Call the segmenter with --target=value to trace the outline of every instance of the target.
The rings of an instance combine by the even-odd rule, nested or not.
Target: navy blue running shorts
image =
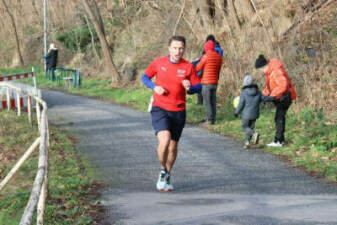
[[[155,131],[156,136],[157,135],[159,131],[167,130],[170,131],[171,135],[171,140],[178,141],[179,141],[181,135],[184,127],[185,125],[186,116],[186,112],[185,110],[181,111],[168,111],[157,106],[152,106],[151,114],[152,118],[152,125]]]

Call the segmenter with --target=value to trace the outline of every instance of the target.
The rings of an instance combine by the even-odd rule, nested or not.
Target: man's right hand
[[[159,94],[157,95],[162,95],[166,93],[166,91],[163,87],[159,86],[155,86],[155,88],[153,89],[155,93]]]

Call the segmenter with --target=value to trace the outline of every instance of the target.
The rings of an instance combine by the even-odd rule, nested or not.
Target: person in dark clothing
[[[203,74],[201,80],[202,88],[202,94],[204,102],[205,108],[205,122],[201,125],[210,125],[215,123],[216,119],[216,93],[218,84],[219,76],[222,65],[222,57],[215,51],[214,46],[214,42],[210,40],[206,42],[204,47],[205,53],[202,57],[199,63],[197,64],[196,69],[197,72],[203,70]]]
[[[55,45],[56,44],[52,44],[54,43],[50,44],[50,47],[48,52],[44,57],[46,61],[47,69],[47,73],[51,73],[51,77],[54,82],[55,78],[55,69],[57,65],[58,54],[58,50]]]
[[[220,45],[218,41],[217,42],[214,36],[215,35],[209,34],[206,38],[205,45],[208,40],[213,41],[215,46],[214,45],[214,49],[222,58],[223,54],[223,50],[222,50]],[[192,60],[192,64],[196,67],[196,66],[200,61],[203,55],[206,53],[204,49],[201,56],[201,57],[193,61]],[[201,93],[199,93],[197,94],[198,98],[197,104],[202,105],[203,103],[203,97]],[[200,79],[201,79],[203,72],[203,70],[202,70],[197,73],[197,74]]]
[[[274,103],[276,107],[275,121],[276,129],[275,137],[273,142],[266,145],[269,147],[282,147],[284,144],[285,136],[284,138],[286,119],[286,114],[292,102],[296,97],[296,93],[292,81],[286,72],[283,67],[283,63],[278,59],[274,58],[267,60],[263,55],[259,55],[255,63],[255,68],[264,73],[265,77],[265,88],[263,92],[264,95],[276,97]]]
[[[257,144],[259,136],[258,132],[254,132],[255,124],[256,121],[259,117],[259,106],[262,101],[272,101],[276,98],[262,95],[260,91],[259,92],[258,87],[254,82],[252,76],[246,75],[243,82],[243,87],[240,96],[239,104],[235,111],[235,118],[241,113],[242,123],[242,128],[246,134],[244,147],[249,149],[251,139],[253,139],[253,144]]]

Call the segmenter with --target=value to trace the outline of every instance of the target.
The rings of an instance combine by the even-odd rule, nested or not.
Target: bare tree
[[[84,17],[87,24],[87,26],[89,30],[91,37],[91,42],[93,51],[98,62],[99,60],[100,62],[100,58],[101,59],[95,46],[94,34],[91,28],[88,16],[84,13]]]
[[[174,28],[173,35],[177,34],[176,33],[177,28],[183,15],[186,3],[186,0],[183,0],[183,5],[181,6],[181,10],[177,21]]]
[[[12,27],[15,40],[16,44],[16,53],[18,57],[20,66],[23,66],[24,64],[24,63],[21,51],[19,38],[18,35],[17,28],[14,16],[9,9],[7,4],[5,0],[1,0],[5,9],[5,10],[8,15],[9,16]]]
[[[229,0],[227,1],[228,3],[228,10],[230,17],[234,24],[236,29],[240,30],[241,28],[241,23],[237,13],[236,8],[234,2],[234,0]]]
[[[233,2],[238,16],[240,20],[240,24],[242,25],[247,22],[249,22],[255,13],[254,7],[253,6],[250,0],[242,0],[236,1],[234,0]]]
[[[227,16],[225,12],[226,11],[224,1],[216,0],[216,5],[217,7],[215,9],[217,13],[217,14],[221,15],[222,19],[222,30],[224,30],[229,33],[230,33],[231,35],[232,31],[230,24],[229,24]]]
[[[210,11],[210,7],[207,0],[199,0],[195,1],[198,8],[199,8],[201,17],[203,22],[203,26],[207,33],[213,33],[214,31],[214,25],[212,17],[211,19]]]
[[[38,12],[35,0],[32,0],[32,2],[33,10],[37,17],[39,17],[39,12]]]
[[[112,74],[111,81],[116,85],[120,84],[121,81],[121,77],[113,61],[113,60],[106,37],[105,32],[104,25],[102,21],[101,17],[97,4],[95,0],[92,0],[93,6],[91,6],[89,2],[91,0],[82,0],[83,5],[91,20],[97,33],[102,48],[102,52],[106,63],[107,68],[110,70]]]

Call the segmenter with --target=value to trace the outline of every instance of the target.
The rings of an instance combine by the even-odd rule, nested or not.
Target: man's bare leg
[[[173,140],[170,140],[170,142],[168,148],[168,154],[166,164],[167,172],[168,170],[169,174],[175,162],[177,156],[177,152],[178,142]]]
[[[169,152],[169,148],[171,136],[170,132],[168,130],[165,130],[158,132],[157,136],[158,140],[158,146],[157,150],[159,162],[161,167],[161,169],[167,169],[166,166]]]

